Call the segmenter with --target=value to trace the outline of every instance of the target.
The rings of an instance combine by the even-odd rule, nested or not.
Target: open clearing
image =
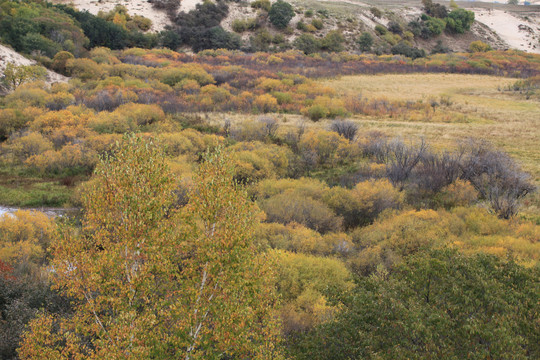
[[[540,178],[540,108],[538,102],[500,91],[517,80],[513,79],[487,76],[452,74],[408,74],[404,75],[389,74],[385,75],[370,75],[350,76],[325,81],[326,84],[345,96],[351,93],[361,94],[368,99],[383,98],[394,100],[430,101],[444,97],[450,100],[449,110],[486,120],[463,123],[426,122],[410,121],[386,117],[355,117],[364,131],[379,130],[391,135],[401,136],[408,139],[423,137],[442,146],[453,146],[458,140],[470,137],[487,140],[507,151],[522,163],[524,168],[532,173],[537,183]]]

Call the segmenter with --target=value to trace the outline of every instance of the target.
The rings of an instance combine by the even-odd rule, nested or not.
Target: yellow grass
[[[538,183],[540,176],[540,103],[503,92],[499,90],[515,82],[515,79],[487,76],[452,74],[407,74],[401,75],[388,74],[384,75],[370,75],[350,76],[324,81],[324,84],[333,88],[341,95],[361,94],[364,98],[386,98],[390,100],[439,101],[441,97],[448,98],[452,104],[445,110],[464,114],[472,118],[485,119],[468,123],[421,122],[383,117],[378,118],[357,116],[356,119],[364,131],[379,130],[391,135],[413,138],[423,136],[437,147],[446,147],[454,145],[456,141],[469,137],[488,140],[509,153],[520,162],[527,171],[531,172]]]
[[[398,100],[412,100],[427,99],[432,96],[447,95],[455,95],[467,93],[486,92],[496,93],[498,86],[504,87],[516,81],[513,79],[489,76],[485,76],[454,74],[384,74],[378,75],[344,76],[338,79],[325,81],[325,84],[343,93],[360,93],[365,96],[371,98],[385,97],[389,99]]]

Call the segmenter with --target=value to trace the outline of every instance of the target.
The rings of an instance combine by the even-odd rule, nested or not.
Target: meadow
[[[412,137],[424,136],[440,147],[454,146],[458,140],[470,137],[490,141],[519,159],[525,169],[533,174],[537,182],[540,177],[540,148],[538,144],[540,137],[540,106],[536,99],[527,99],[506,90],[515,83],[516,79],[476,75],[446,74],[386,74],[382,75],[371,75],[349,76],[323,81],[324,85],[332,87],[342,96],[353,94],[368,98],[434,103],[448,116],[430,116],[416,120],[411,118],[397,119],[386,117],[353,117],[365,131],[378,130],[395,136]]]

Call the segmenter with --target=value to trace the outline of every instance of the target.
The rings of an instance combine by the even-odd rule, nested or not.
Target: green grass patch
[[[8,206],[21,207],[62,207],[69,203],[71,198],[72,192],[70,188],[60,185],[56,182],[38,182],[19,187],[9,187],[4,185],[0,185],[0,204]]]

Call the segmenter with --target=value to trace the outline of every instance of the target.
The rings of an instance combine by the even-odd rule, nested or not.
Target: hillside
[[[6,46],[0,44],[0,72],[2,75],[5,68],[8,63],[12,63],[16,65],[35,65],[38,63],[35,61],[27,58]],[[46,81],[50,84],[58,82],[67,82],[68,78],[51,70],[47,70]],[[2,85],[0,82],[0,95],[3,92]]]
[[[458,2],[458,5],[475,13],[476,20],[468,34],[449,36],[445,34],[429,41],[415,40],[415,45],[430,51],[435,48],[439,40],[452,51],[467,51],[470,42],[480,40],[489,44],[495,49],[517,49],[540,54],[540,1],[529,1],[530,5],[511,6],[494,1]],[[323,36],[332,30],[341,29],[345,35],[348,50],[355,50],[355,41],[363,30],[373,32],[376,25],[387,25],[391,20],[405,24],[419,17],[422,11],[421,2],[416,0],[395,1],[317,0],[291,0],[298,12],[309,9],[316,11],[321,10],[327,14],[325,21],[325,31],[318,32],[318,36]],[[139,15],[149,18],[152,22],[151,31],[157,32],[172,24],[166,12],[154,9],[150,3],[142,0],[132,1],[102,0],[54,0],[53,3],[72,4],[80,10],[87,10],[94,15],[101,11],[111,11],[118,5],[125,6],[131,15]],[[221,25],[227,30],[232,30],[233,21],[257,16],[257,11],[241,2],[237,3],[231,2],[229,14]],[[183,0],[179,11],[187,12],[194,9],[199,0]],[[369,11],[373,6],[383,11],[383,17],[377,18]],[[291,20],[291,28],[295,29],[298,22],[304,19],[298,15]],[[294,34],[284,36],[291,42],[302,33],[294,30]],[[248,40],[253,33],[248,31],[242,34],[243,40]],[[439,3],[449,6],[448,0]]]

